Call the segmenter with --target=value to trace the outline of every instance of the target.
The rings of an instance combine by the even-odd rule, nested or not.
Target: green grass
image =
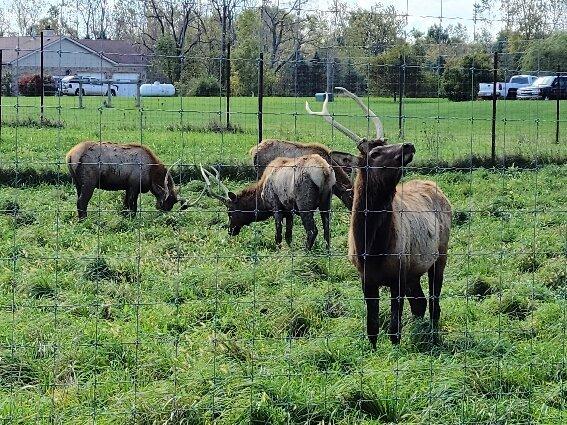
[[[3,423],[138,423],[143,424],[244,423],[308,423],[561,424],[566,422],[567,249],[565,131],[561,122],[561,143],[555,145],[555,102],[499,101],[497,154],[559,164],[540,167],[449,171],[423,176],[416,167],[406,178],[434,178],[452,202],[454,214],[450,253],[442,297],[441,334],[432,334],[427,321],[412,321],[406,303],[402,344],[394,348],[382,333],[376,353],[371,351],[364,333],[365,310],[357,274],[346,258],[349,214],[336,198],[333,202],[331,253],[326,252],[320,236],[313,254],[303,251],[304,231],[296,219],[293,247],[275,248],[273,221],[255,224],[232,239],[225,230],[226,211],[208,197],[184,212],[156,213],[152,196],[142,195],[143,212],[133,219],[120,216],[121,194],[96,191],[87,221],[78,223],[75,217],[75,191],[67,181],[63,158],[68,149],[81,140],[143,141],[166,162],[242,164],[249,161],[247,152],[256,142],[256,98],[234,98],[231,104],[236,132],[214,132],[223,103],[217,98],[143,99],[142,111],[135,109],[133,100],[113,98],[114,108],[101,107],[103,98],[87,97],[84,109],[77,109],[77,98],[47,98],[47,126],[38,125],[38,98],[3,98],[0,161],[3,185],[0,189],[0,417]],[[490,156],[491,102],[452,103],[434,98],[405,101],[405,139],[417,145],[416,163],[450,164],[471,156]],[[352,143],[318,118],[305,116],[304,99],[266,98],[263,136],[323,142],[336,149],[354,152]],[[341,121],[364,135],[368,124],[351,102],[342,98],[331,106]],[[383,118],[388,138],[397,140],[397,105],[388,99],[370,99],[371,107]],[[183,195],[193,200],[203,185],[193,180],[181,186]],[[380,313],[384,331],[389,317],[388,292],[383,290]],[[26,172],[31,178],[17,185],[8,177]],[[233,191],[245,186],[244,180],[226,181]]]
[[[143,212],[135,220],[120,216],[121,194],[96,191],[88,220],[76,222],[74,189],[69,184],[0,189],[0,417],[7,423],[184,423],[298,423],[362,423],[565,424],[566,368],[566,217],[565,166],[548,166],[535,170],[448,172],[433,176],[453,204],[456,215],[442,299],[441,335],[433,337],[426,322],[412,322],[406,304],[402,344],[394,348],[385,334],[380,335],[377,351],[372,353],[364,334],[364,305],[356,272],[346,259],[348,213],[337,200],[333,200],[332,251],[327,255],[320,237],[312,255],[303,251],[304,232],[297,221],[293,247],[275,248],[272,221],[253,225],[232,239],[225,231],[226,213],[214,200],[207,198],[185,212],[156,213],[150,195],[142,196]],[[381,319],[388,318],[387,292],[382,292]],[[197,196],[200,185],[184,185],[185,195]],[[232,181],[228,185],[237,190],[246,183]],[[18,129],[23,135],[36,130]]]
[[[173,162],[180,158],[186,163],[210,162],[239,163],[247,161],[247,152],[257,140],[257,102],[256,98],[238,97],[231,100],[232,122],[237,126],[238,132],[223,133],[204,131],[215,127],[225,109],[221,98],[144,98],[141,111],[135,108],[133,99],[113,98],[113,108],[105,108],[101,97],[85,97],[83,110],[78,108],[78,99],[74,97],[46,98],[45,115],[48,121],[48,127],[39,128],[39,98],[3,98],[2,120],[5,124],[2,128],[0,144],[0,168],[46,168],[57,169],[68,149],[78,142],[86,139],[141,142],[153,148],[164,161]],[[420,155],[417,161],[444,161],[449,163],[472,155],[485,157],[491,154],[491,102],[481,101],[456,103],[441,99],[404,99],[404,140],[414,142]],[[500,156],[521,156],[529,158],[565,158],[566,129],[564,119],[560,123],[560,144],[555,144],[555,101],[498,101],[496,152]],[[268,98],[264,102],[264,137],[324,143],[338,150],[353,151],[354,147],[351,141],[335,131],[319,117],[308,116],[304,109],[305,98]],[[337,115],[337,119],[363,136],[374,137],[374,130],[369,127],[363,113],[351,100],[340,98],[331,105],[331,111]],[[398,105],[388,98],[370,98],[370,106],[382,119],[387,137],[394,141],[398,139]],[[318,109],[322,105],[309,98],[313,108]]]

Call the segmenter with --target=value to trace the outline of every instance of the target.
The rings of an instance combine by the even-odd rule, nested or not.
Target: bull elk
[[[294,158],[307,155],[316,154],[323,158],[328,164],[332,166],[335,174],[336,183],[333,187],[333,192],[350,211],[352,207],[353,194],[352,191],[352,183],[347,173],[351,171],[351,165],[356,157],[348,153],[330,150],[327,146],[315,143],[309,144],[305,144],[283,140],[271,139],[267,139],[252,148],[249,153],[252,157],[254,166],[256,166],[260,177],[269,163],[279,157]]]
[[[280,246],[282,241],[282,224],[284,218],[286,223],[285,238],[287,243],[291,245],[294,213],[299,215],[307,234],[306,249],[312,249],[318,232],[314,218],[314,211],[319,209],[322,220],[325,241],[330,247],[330,213],[332,190],[335,180],[335,174],[332,167],[319,155],[314,154],[291,158],[278,158],[270,162],[259,180],[237,194],[229,191],[220,180],[218,170],[215,175],[201,166],[201,171],[209,194],[218,199],[227,207],[229,219],[229,234],[233,236],[238,234],[242,227],[253,222],[266,220],[273,216],[275,220],[276,233],[275,238],[276,245]],[[220,195],[213,192],[211,186],[211,179],[215,180],[224,193]]]
[[[427,302],[420,284],[420,277],[427,272],[429,280],[429,312],[432,325],[437,326],[440,315],[439,301],[447,257],[451,220],[451,204],[434,182],[414,180],[399,184],[403,167],[412,161],[416,149],[409,143],[390,145],[385,144],[382,124],[379,119],[358,97],[342,88],[338,88],[359,104],[375,124],[376,140],[365,140],[335,121],[329,114],[326,98],[321,112],[313,112],[306,103],[308,113],[322,116],[336,128],[354,140],[360,153],[355,164],[359,169],[354,185],[354,200],[349,232],[349,257],[359,272],[367,308],[367,334],[372,347],[376,348],[378,329],[378,318],[379,286],[389,286],[391,293],[391,312],[389,335],[393,344],[399,343],[401,335],[401,320],[404,297],[408,298],[412,314],[418,317],[424,317],[427,306]]]
[[[116,144],[108,142],[85,141],[74,146],[66,155],[66,160],[68,168],[77,192],[77,209],[79,220],[87,217],[87,207],[95,188],[111,191],[126,190],[123,202],[125,211],[136,212],[139,193],[151,192],[156,197],[156,208],[163,211],[170,211],[178,201],[181,205],[181,209],[185,209],[190,205],[186,200],[179,196],[170,172],[152,151],[148,147],[135,144]]]

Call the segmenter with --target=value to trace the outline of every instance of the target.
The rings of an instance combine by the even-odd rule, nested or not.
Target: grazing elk
[[[188,207],[187,201],[179,196],[170,172],[151,150],[147,147],[135,144],[117,144],[106,142],[86,141],[76,145],[67,153],[66,160],[72,179],[77,191],[77,208],[78,216],[81,220],[87,216],[87,207],[95,188],[112,191],[125,190],[124,209],[131,212],[137,212],[137,202],[139,194],[150,192],[156,197],[156,208],[163,211],[170,211],[176,202],[180,202],[182,210]]]
[[[267,139],[252,148],[249,152],[253,159],[253,165],[256,166],[260,177],[269,163],[279,157],[294,158],[306,155],[316,154],[322,157],[328,164],[332,166],[335,173],[336,183],[333,187],[333,192],[343,203],[350,211],[352,207],[353,194],[352,189],[352,183],[348,175],[352,169],[351,165],[356,157],[348,153],[333,151],[321,144],[305,144],[283,140],[271,139]]]
[[[306,249],[312,249],[318,232],[314,218],[314,210],[319,209],[322,220],[325,240],[329,249],[330,243],[330,210],[333,184],[335,184],[335,175],[332,167],[321,156],[315,154],[291,158],[278,158],[270,162],[258,182],[251,185],[238,194],[229,192],[220,181],[218,170],[215,175],[201,167],[201,171],[210,195],[222,201],[228,209],[229,221],[229,235],[238,235],[242,227],[256,221],[262,221],[274,216],[276,229],[275,241],[277,245],[281,245],[282,239],[282,222],[284,218],[286,226],[285,237],[287,243],[291,244],[292,238],[293,214],[299,214],[307,234]],[[224,195],[215,194],[211,189],[210,177],[214,179],[224,192]]]
[[[367,308],[367,334],[373,348],[376,347],[378,328],[378,307],[379,285],[389,286],[391,293],[391,315],[389,333],[392,343],[400,343],[402,310],[404,297],[408,297],[412,314],[418,317],[424,317],[427,304],[420,282],[421,276],[427,272],[429,280],[429,312],[432,324],[436,327],[440,316],[439,300],[447,257],[451,220],[451,204],[434,182],[414,180],[399,184],[403,167],[412,161],[415,149],[412,144],[385,145],[381,124],[373,112],[363,107],[376,124],[377,138],[370,142],[352,134],[360,153],[357,165],[359,169],[354,185],[354,200],[349,232],[349,257],[359,272]],[[326,100],[320,113],[312,112],[306,104],[309,113],[323,116],[334,125],[339,125],[329,116]],[[342,88],[346,95],[356,100],[356,96]]]

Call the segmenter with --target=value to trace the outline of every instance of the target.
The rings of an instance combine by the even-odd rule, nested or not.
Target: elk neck
[[[357,254],[361,263],[369,261],[375,264],[383,261],[391,245],[391,239],[395,234],[393,227],[392,203],[396,192],[396,186],[399,178],[396,178],[397,170],[371,169],[364,167],[359,172],[355,184],[355,198],[353,208],[353,228]]]
[[[242,211],[257,211],[256,215],[250,215],[250,223],[244,223],[249,224],[254,221],[263,221],[268,219],[273,216],[273,212],[269,205],[268,206],[261,196],[262,186],[258,184],[255,184],[244,189],[238,196],[238,200],[235,207]]]

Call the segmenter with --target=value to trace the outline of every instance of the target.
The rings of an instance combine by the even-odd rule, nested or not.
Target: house
[[[138,47],[129,42],[121,40],[111,40],[75,39],[71,37],[56,35],[52,30],[46,30],[43,35],[44,45],[44,74],[61,77],[68,75],[86,75],[125,81],[145,80],[148,67],[148,62],[147,58]],[[14,36],[12,37],[0,37],[0,48],[2,52],[2,74],[10,73],[12,80],[12,84],[15,91],[19,77],[26,74],[36,74],[40,73],[41,55],[41,36]]]

